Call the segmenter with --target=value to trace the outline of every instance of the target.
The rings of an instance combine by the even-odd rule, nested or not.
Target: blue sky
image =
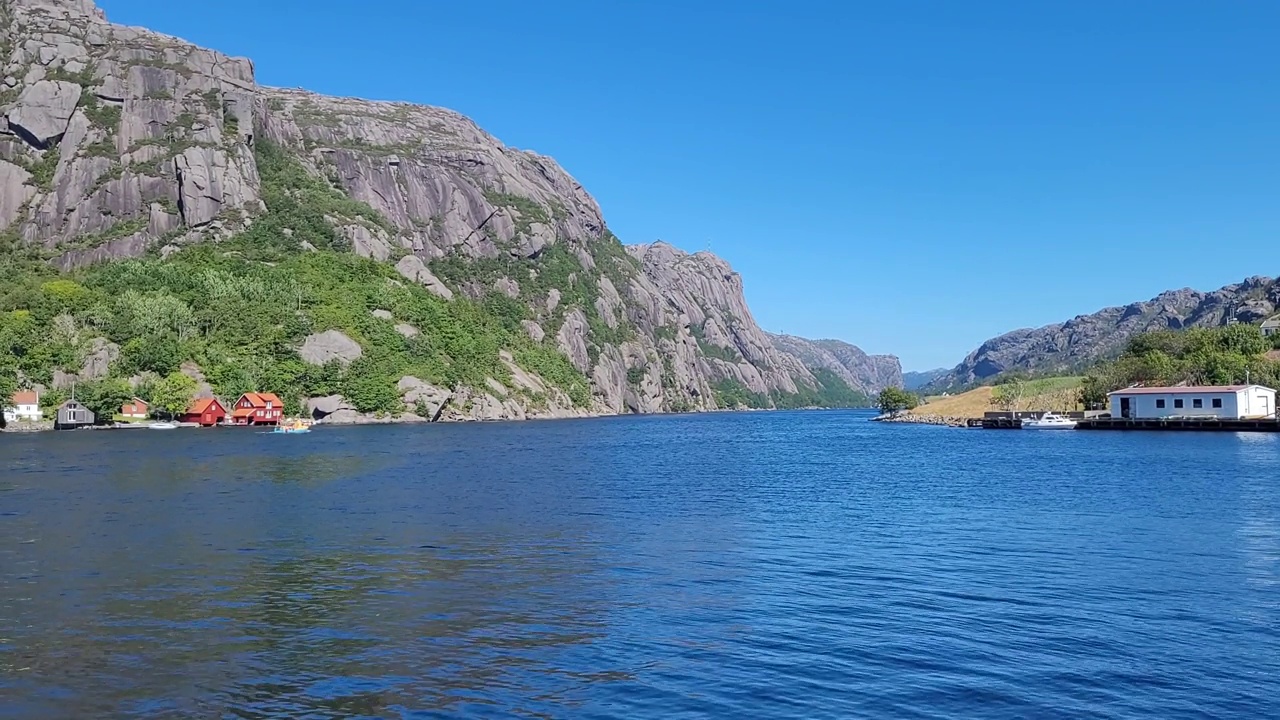
[[[1280,233],[1280,46],[1280,3],[1263,0],[892,2],[600,0],[449,2],[430,0],[367,0],[361,3],[276,0],[164,3],[149,0],[98,0],[113,21],[143,25],[256,61],[259,82],[329,93],[442,105],[464,112],[508,144],[553,155],[597,197],[613,230],[629,244],[662,239],[689,250],[712,249],[742,273],[755,318],[768,330],[848,340],[872,352],[896,352],[909,370],[952,365],[988,337],[1020,327],[1045,324],[1182,286],[1213,289],[1253,274],[1277,274]]]

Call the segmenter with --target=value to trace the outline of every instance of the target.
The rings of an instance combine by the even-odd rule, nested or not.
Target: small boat
[[[1022,429],[1074,429],[1078,423],[1075,420],[1058,415],[1052,412],[1047,412],[1038,419],[1026,419],[1022,420],[1021,425]]]
[[[294,420],[286,421],[277,426],[273,432],[284,434],[297,434],[310,432],[310,423],[300,420]]]
[[[152,423],[147,426],[149,429],[156,430],[171,430],[179,428],[177,424],[170,422],[158,422],[156,423]]]

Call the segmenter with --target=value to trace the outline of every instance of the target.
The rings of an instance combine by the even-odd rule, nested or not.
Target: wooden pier
[[[1207,418],[1154,418],[1150,419],[1116,418],[1107,417],[1078,420],[1076,430],[1114,430],[1244,432],[1280,432],[1280,422],[1275,419],[1229,419]]]

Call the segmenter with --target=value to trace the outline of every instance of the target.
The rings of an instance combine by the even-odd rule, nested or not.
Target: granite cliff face
[[[932,388],[956,387],[983,381],[1011,371],[1048,373],[1078,370],[1096,361],[1119,353],[1131,337],[1148,331],[1220,326],[1232,321],[1258,323],[1274,314],[1280,306],[1280,283],[1269,277],[1253,277],[1208,293],[1187,289],[1165,292],[1150,300],[1106,309],[1061,323],[1034,329],[1020,329],[987,341],[950,372],[932,383]]]
[[[269,209],[255,150],[268,143],[355,201],[326,213],[347,251],[394,265],[399,276],[445,299],[505,296],[522,307],[521,325],[533,341],[557,348],[591,381],[593,398],[586,408],[549,393],[544,380],[504,355],[513,375],[483,388],[435,388],[430,396],[449,393],[451,406],[431,412],[435,417],[521,418],[535,413],[522,397],[551,395],[550,414],[653,412],[718,408],[739,389],[766,403],[816,386],[810,367],[829,367],[852,387],[867,392],[902,381],[895,359],[869,357],[844,343],[777,340],[759,329],[744,301],[741,278],[722,260],[707,253],[687,254],[663,243],[625,248],[610,234],[596,201],[550,157],[507,147],[460,114],[435,107],[331,97],[255,84],[253,63],[146,30],[110,24],[91,0],[0,0],[0,236],[31,250],[64,271],[159,251],[164,256],[192,242],[225,240],[253,226]],[[301,348],[310,355],[334,344],[336,328],[320,328]],[[427,393],[407,377],[406,404]],[[323,407],[344,411],[342,398],[321,398]],[[407,338],[418,330],[401,322],[395,330]],[[344,359],[359,357],[346,341]]]

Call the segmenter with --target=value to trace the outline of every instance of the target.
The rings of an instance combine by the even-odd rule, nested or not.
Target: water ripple
[[[990,433],[874,425],[858,413],[755,413],[747,414],[437,427],[325,429],[289,440],[236,431],[168,434],[87,433],[9,437],[0,442],[0,698],[0,718],[87,717],[841,718],[1280,717],[1280,497],[1280,438],[1224,435]]]

